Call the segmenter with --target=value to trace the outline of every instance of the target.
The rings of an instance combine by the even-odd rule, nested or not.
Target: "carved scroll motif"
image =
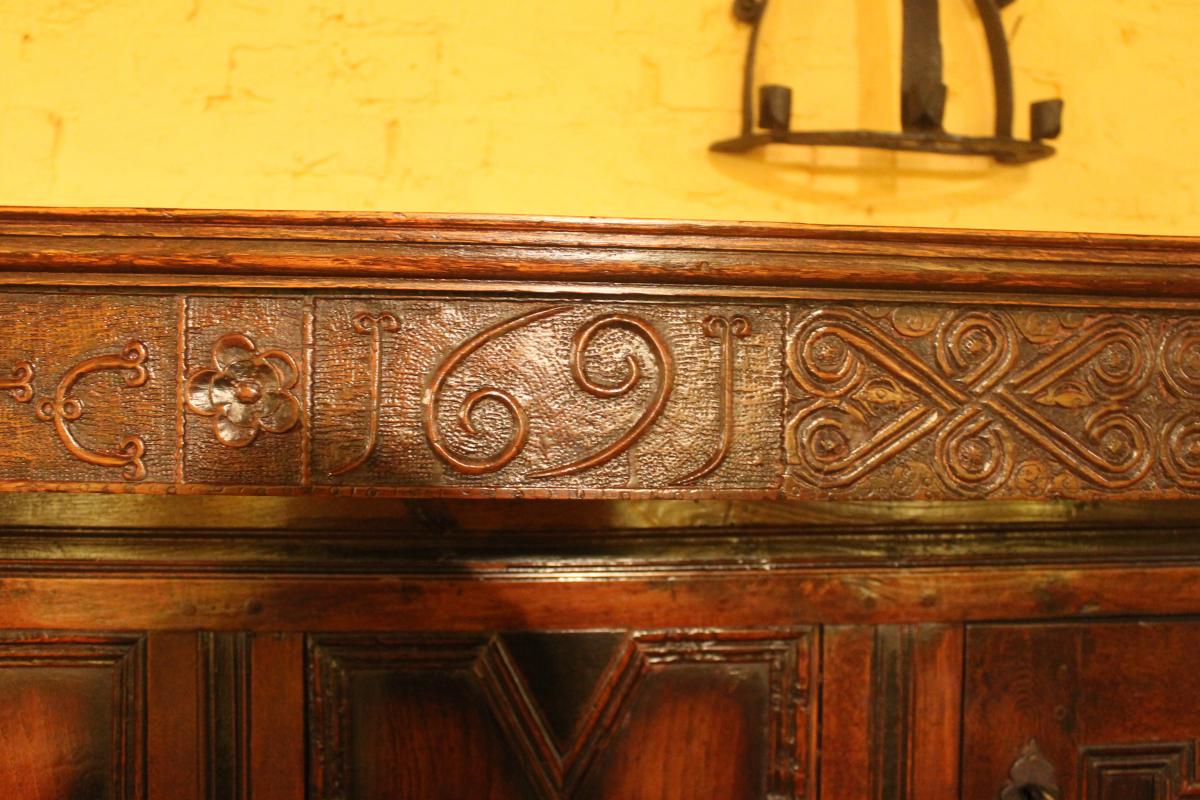
[[[721,351],[721,399],[718,413],[721,432],[720,441],[717,449],[704,464],[674,482],[677,486],[695,482],[715,471],[725,460],[733,443],[735,419],[734,412],[734,396],[735,364],[734,339],[744,339],[751,331],[751,324],[747,318],[739,315],[731,318],[716,316],[707,317],[701,324],[706,337],[718,340]]]
[[[328,473],[332,476],[339,476],[352,471],[365,463],[374,451],[377,444],[382,390],[382,340],[384,332],[395,333],[399,331],[399,321],[394,315],[386,312],[376,315],[363,312],[354,316],[352,323],[354,331],[359,334],[371,337],[367,371],[372,377],[368,398],[368,414],[367,437],[360,454]]]
[[[568,365],[577,385],[587,393],[600,398],[615,398],[627,395],[642,381],[643,367],[633,354],[626,355],[626,375],[618,383],[606,384],[595,380],[588,374],[585,362],[587,351],[597,335],[609,329],[625,330],[642,339],[648,346],[657,368],[657,384],[654,396],[646,409],[625,433],[595,453],[562,465],[531,473],[530,478],[558,477],[576,473],[604,464],[629,449],[661,415],[673,387],[674,363],[667,343],[652,325],[639,317],[622,313],[611,313],[595,318],[578,329],[572,339]],[[495,386],[486,386],[472,392],[463,400],[457,415],[461,429],[472,437],[478,434],[471,415],[483,400],[498,401],[508,412],[514,425],[507,444],[498,452],[488,457],[468,456],[453,452],[442,436],[437,419],[438,400],[448,378],[466,358],[491,341],[533,323],[569,311],[570,306],[561,305],[538,309],[488,327],[459,346],[440,364],[422,395],[423,421],[429,445],[439,457],[457,471],[470,475],[488,474],[504,468],[522,451],[529,437],[529,420],[525,408],[509,391]]]
[[[74,436],[69,424],[80,419],[85,411],[82,402],[71,394],[78,380],[92,373],[109,370],[123,371],[125,385],[132,388],[143,386],[150,379],[145,363],[148,351],[143,343],[131,339],[121,353],[90,358],[78,363],[65,374],[57,385],[53,399],[42,399],[34,411],[40,420],[53,423],[57,436],[70,453],[83,462],[97,466],[121,468],[123,478],[132,481],[141,480],[147,475],[142,459],[146,448],[142,438],[136,435],[125,435],[115,451],[100,451],[85,447]]]
[[[788,425],[788,451],[805,479],[822,488],[847,487],[927,437],[934,437],[935,471],[950,488],[964,494],[988,494],[1006,483],[1014,472],[1015,431],[1076,475],[1104,489],[1124,489],[1145,477],[1153,463],[1150,430],[1123,402],[1146,387],[1152,370],[1148,335],[1142,324],[1130,318],[1100,317],[1078,328],[1053,348],[1019,367],[1019,333],[1010,315],[988,311],[947,311],[936,324],[904,318],[897,332],[909,339],[931,338],[932,359],[917,352],[856,310],[831,309],[813,312],[802,321],[788,351],[789,368],[802,391],[817,399],[799,410]],[[1063,428],[1062,419],[1040,409],[1068,410],[1082,423],[1079,429]],[[1195,436],[1193,429],[1183,426],[1179,437]]]
[[[0,378],[0,391],[10,391],[12,399],[19,403],[29,402],[34,396],[32,381],[35,373],[32,363],[28,361],[23,360],[17,362],[12,368],[10,378]]]
[[[1200,399],[1200,320],[1187,320],[1167,340],[1163,349],[1163,377],[1168,388],[1179,398],[1194,401]],[[1188,412],[1178,416],[1169,423],[1162,435],[1163,466],[1168,476],[1182,486],[1191,489],[1200,489],[1200,413]]]

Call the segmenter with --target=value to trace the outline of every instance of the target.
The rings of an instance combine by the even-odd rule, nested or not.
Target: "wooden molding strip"
[[[1200,244],[1194,238],[843,227],[748,223],[293,212],[214,212],[177,210],[0,208],[0,271],[37,271],[49,283],[56,273],[88,272],[198,274],[222,275],[239,285],[257,276],[374,277],[415,280],[556,281],[591,283],[899,289],[1106,295],[1200,299]]]

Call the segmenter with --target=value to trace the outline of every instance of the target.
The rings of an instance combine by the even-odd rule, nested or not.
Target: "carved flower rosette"
[[[260,432],[275,434],[285,433],[296,426],[302,416],[299,401],[290,390],[296,386],[299,372],[295,361],[288,353],[275,349],[258,351],[253,341],[245,335],[233,333],[223,336],[213,345],[212,366],[193,370],[189,376],[186,389],[186,403],[191,412],[211,418],[214,433],[220,444],[235,448],[245,447],[254,442]]]

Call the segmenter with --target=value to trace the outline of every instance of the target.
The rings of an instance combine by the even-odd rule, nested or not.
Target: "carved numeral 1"
[[[733,412],[734,398],[734,368],[735,364],[734,339],[743,339],[751,333],[751,323],[743,316],[730,317],[710,316],[703,321],[702,326],[705,336],[718,340],[721,350],[721,402],[718,413],[721,432],[720,442],[717,449],[704,464],[676,481],[677,485],[692,483],[712,473],[724,462],[732,445],[735,419]]]
[[[368,404],[368,420],[367,437],[362,450],[357,456],[329,472],[331,476],[343,475],[363,465],[373,452],[377,444],[382,388],[382,340],[384,332],[395,333],[399,331],[399,320],[389,312],[375,315],[363,312],[356,315],[352,322],[354,331],[362,336],[371,335],[368,366],[368,372],[373,377],[369,389]]]

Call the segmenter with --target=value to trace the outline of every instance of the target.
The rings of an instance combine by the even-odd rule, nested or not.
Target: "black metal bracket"
[[[735,18],[751,25],[743,75],[741,132],[737,137],[712,143],[710,150],[739,154],[772,143],[859,147],[956,155],[988,155],[1005,164],[1027,163],[1054,155],[1055,149],[1044,142],[1060,134],[1063,100],[1054,99],[1032,103],[1030,138],[1026,140],[1013,137],[1014,95],[1010,54],[999,10],[1015,0],[974,0],[985,31],[991,61],[995,103],[994,135],[986,137],[950,134],[943,129],[943,115],[947,91],[942,81],[942,54],[939,17],[939,0],[903,0],[903,52],[901,90],[902,131],[847,130],[791,131],[792,90],[786,86],[769,84],[759,87],[759,118],[756,130],[754,86],[756,59],[760,33],[769,0],[733,0]]]

